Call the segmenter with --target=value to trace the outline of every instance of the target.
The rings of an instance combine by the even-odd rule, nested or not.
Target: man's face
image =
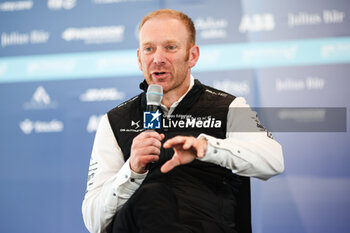
[[[198,46],[189,47],[188,38],[188,32],[184,24],[177,19],[169,18],[164,16],[162,17],[157,17],[149,20],[144,24],[139,33],[139,48],[137,52],[139,68],[143,71],[144,76],[148,84],[158,84],[162,86],[165,94],[170,91],[174,91],[177,93],[181,93],[187,91],[190,78],[190,70],[197,62],[199,54]]]

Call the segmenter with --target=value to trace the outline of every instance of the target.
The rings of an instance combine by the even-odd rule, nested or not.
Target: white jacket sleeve
[[[257,118],[256,113],[249,107],[244,98],[238,96],[230,105],[227,118],[227,131],[225,139],[219,139],[203,134],[200,135],[208,140],[208,150],[202,161],[210,162],[227,168],[232,170],[232,172],[242,176],[256,177],[261,179],[266,180],[273,176],[283,172],[284,168],[282,149],[281,145],[271,137],[267,131],[262,128]]]
[[[109,123],[107,115],[104,115],[101,120],[96,134],[92,151],[88,176],[87,189],[82,205],[82,211],[84,222],[88,230],[95,233],[105,232],[105,229],[112,220],[113,216],[139,187],[147,174],[137,174],[131,171],[129,164],[129,161],[125,162],[122,151],[117,142]]]

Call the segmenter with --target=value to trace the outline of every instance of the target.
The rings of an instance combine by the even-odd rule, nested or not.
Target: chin
[[[156,82],[158,83],[154,83],[159,85],[162,86],[163,92],[164,93],[166,93],[169,89],[169,85],[166,84],[168,83]]]
[[[169,87],[169,81],[167,80],[154,80],[154,78],[151,82],[151,84],[157,84],[162,86],[164,90],[168,85]]]

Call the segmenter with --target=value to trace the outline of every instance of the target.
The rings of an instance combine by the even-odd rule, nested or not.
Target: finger
[[[174,155],[172,159],[167,161],[166,163],[162,165],[161,170],[162,173],[166,173],[173,169],[175,167],[179,165],[180,165],[180,163],[175,157]]]
[[[208,143],[206,140],[202,139],[197,139],[195,144],[194,146],[197,152],[197,157],[202,158],[204,157],[207,151]]]
[[[154,139],[145,139],[141,141],[133,141],[133,142],[131,146],[131,152],[133,152],[137,154],[147,154],[147,151],[151,148],[157,148],[159,151],[161,148],[161,142],[158,141]]]
[[[194,144],[195,140],[195,138],[191,137],[186,137],[186,138],[183,145],[183,149],[186,150],[190,149]]]
[[[133,151],[133,154],[137,155],[135,156],[140,156],[155,155],[159,155],[160,153],[160,148],[152,146],[148,146],[146,147],[138,148]]]
[[[139,162],[145,166],[149,163],[152,162],[158,161],[159,160],[159,156],[157,155],[145,155],[147,156],[142,156],[139,161],[141,161]]]
[[[163,147],[166,148],[170,148],[175,146],[179,144],[183,144],[185,140],[185,137],[183,136],[178,136],[174,137],[170,139],[169,139],[164,143]]]
[[[144,156],[140,156],[132,157],[131,155],[130,160],[130,162],[129,162],[131,170],[132,170],[137,173],[144,173],[146,170],[147,164],[154,162],[159,160],[159,156],[155,155],[146,155]]]
[[[203,158],[205,154],[203,150],[202,150],[198,152],[197,155],[198,158]]]
[[[196,147],[197,155],[198,158],[203,158],[205,154],[205,150],[203,146],[199,145]]]
[[[153,130],[152,130],[146,135],[152,138],[154,138],[159,141],[163,140],[164,136],[164,133],[163,136],[157,132]]]
[[[147,138],[143,140],[142,140],[139,145],[141,146],[139,147],[155,146],[153,147],[161,148],[161,142],[158,140],[154,138]]]
[[[160,141],[165,137],[161,138],[163,137],[157,132],[153,130],[147,130],[145,131],[144,131],[136,137],[138,137],[140,139],[150,138],[154,138]]]
[[[150,162],[159,160],[159,156],[157,155],[142,155],[144,156],[140,156],[136,158],[135,157],[135,162],[139,164],[144,165],[148,164]]]
[[[146,168],[149,163],[158,161],[159,160],[159,156],[153,155],[149,155],[145,156],[141,156],[135,159],[134,161],[130,160],[130,166],[132,170],[139,173],[144,172],[145,172]]]
[[[161,137],[159,138],[151,137],[139,136],[141,137],[136,137],[133,139],[132,146],[132,150],[142,147],[153,146],[160,148],[161,148],[161,141],[159,139],[161,139]]]

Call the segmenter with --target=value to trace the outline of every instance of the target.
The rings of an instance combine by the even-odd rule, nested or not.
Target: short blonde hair
[[[140,23],[138,29],[138,33],[146,22],[151,19],[160,16],[166,16],[172,18],[179,19],[186,27],[189,33],[189,45],[191,48],[194,44],[195,46],[196,38],[196,32],[194,24],[192,20],[185,14],[179,11],[177,11],[169,9],[161,9],[150,13],[144,17]]]

